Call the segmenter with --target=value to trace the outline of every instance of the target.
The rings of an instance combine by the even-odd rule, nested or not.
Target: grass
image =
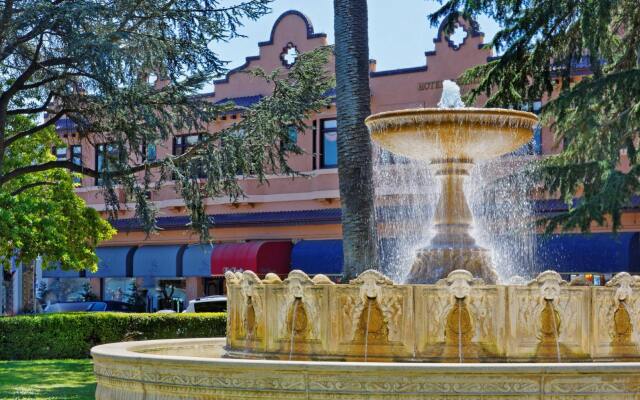
[[[79,360],[56,360],[0,361],[0,400],[18,399],[43,400],[84,400],[94,399],[95,387],[96,387],[92,364],[90,359],[83,359]]]

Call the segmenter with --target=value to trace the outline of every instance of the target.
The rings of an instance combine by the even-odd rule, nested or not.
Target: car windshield
[[[106,311],[107,307],[107,304],[102,302],[96,302],[91,304],[93,304],[93,305],[90,309],[90,311]]]
[[[209,312],[226,312],[227,308],[227,304],[226,300],[220,300],[218,301],[212,301],[196,302],[194,305],[194,310],[196,313]]]

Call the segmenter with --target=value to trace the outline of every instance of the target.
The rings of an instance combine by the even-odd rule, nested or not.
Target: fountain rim
[[[112,343],[95,346],[91,350],[91,356],[95,359],[105,359],[128,360],[138,363],[164,361],[200,365],[252,368],[263,369],[298,369],[302,367],[309,370],[327,370],[358,371],[364,373],[387,369],[392,370],[402,369],[418,372],[436,373],[449,372],[471,372],[484,375],[508,372],[531,373],[588,373],[593,372],[610,374],[624,372],[637,372],[640,368],[640,362],[576,362],[532,363],[523,362],[477,363],[380,362],[275,360],[259,359],[240,359],[217,357],[201,357],[152,354],[143,351],[161,347],[177,349],[195,345],[208,344],[223,348],[226,342],[226,337],[215,338],[167,339]]]
[[[383,120],[394,119],[401,119],[394,125],[419,124],[425,124],[430,122],[429,116],[450,116],[452,121],[461,116],[474,116],[478,118],[478,122],[482,122],[481,118],[491,117],[493,116],[519,120],[523,123],[523,127],[530,128],[540,121],[536,114],[526,111],[498,108],[479,108],[475,107],[463,108],[431,108],[416,108],[396,110],[382,112],[370,115],[364,121],[370,130],[386,130],[387,128],[375,126]],[[403,121],[402,118],[409,118],[409,121]],[[496,125],[494,124],[484,123],[487,125]]]

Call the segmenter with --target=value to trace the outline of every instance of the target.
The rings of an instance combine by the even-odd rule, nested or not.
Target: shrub
[[[226,313],[190,314],[149,314],[105,313],[62,313],[9,317],[0,317],[0,359],[41,359],[84,358],[89,357],[91,347],[101,344],[121,341],[182,338],[192,338],[224,336],[226,327]]]

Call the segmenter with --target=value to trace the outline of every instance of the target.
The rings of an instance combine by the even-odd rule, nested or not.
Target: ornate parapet
[[[506,285],[489,285],[464,270],[452,271],[448,277],[430,285],[398,285],[377,271],[366,271],[347,284],[333,284],[327,277],[320,275],[311,278],[301,271],[295,270],[284,281],[275,276],[268,276],[261,280],[251,272],[227,274],[229,306],[227,356],[240,358],[299,359],[359,361],[484,362],[517,361],[522,362],[639,359],[640,329],[640,278],[624,273],[619,274],[605,287],[570,285],[555,272],[547,270],[530,282],[521,281]]]

